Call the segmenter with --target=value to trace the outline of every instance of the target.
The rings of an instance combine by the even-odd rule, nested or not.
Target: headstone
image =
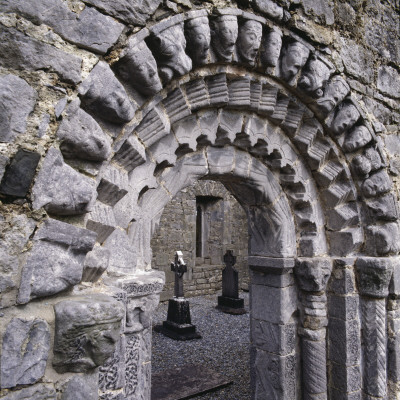
[[[169,337],[176,340],[189,340],[201,338],[201,335],[196,332],[196,327],[191,322],[189,301],[184,298],[183,287],[183,274],[187,271],[187,267],[183,259],[183,255],[181,251],[177,251],[175,255],[175,259],[174,263],[171,263],[171,269],[175,274],[175,283],[174,298],[169,300],[167,319],[162,325],[157,325],[154,329],[158,332],[160,332]]]
[[[238,273],[233,267],[236,262],[236,256],[234,256],[232,250],[227,250],[224,256],[223,260],[226,266],[222,273],[222,296],[218,296],[218,303],[217,308],[226,313],[233,314],[243,314],[247,312],[244,308],[244,299],[239,298]]]

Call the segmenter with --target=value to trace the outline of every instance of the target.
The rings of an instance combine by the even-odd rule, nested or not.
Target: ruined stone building
[[[400,399],[400,241],[398,199],[400,164],[399,122],[400,118],[400,13],[398,0],[231,0],[0,0],[0,399],[149,400],[151,380],[151,317],[164,286],[166,266],[175,250],[186,251],[192,269],[188,289],[195,295],[218,289],[221,254],[235,244],[251,299],[251,384],[254,399],[391,399]],[[170,244],[161,232],[168,227]],[[184,227],[191,227],[189,235],[182,235]]]

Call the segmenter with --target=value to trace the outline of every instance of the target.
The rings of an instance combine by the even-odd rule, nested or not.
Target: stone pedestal
[[[244,314],[247,312],[244,308],[244,299],[240,298],[235,298],[223,296],[218,296],[218,304],[216,308],[226,313],[238,315]]]
[[[200,339],[201,335],[197,333],[195,325],[191,324],[189,301],[183,298],[175,298],[169,300],[168,312],[167,317],[167,321],[164,321],[162,325],[157,325],[154,329],[158,332],[160,332],[169,337],[176,340],[185,340]]]

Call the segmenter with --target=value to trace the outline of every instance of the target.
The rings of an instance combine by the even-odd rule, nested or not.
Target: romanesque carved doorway
[[[400,228],[397,196],[389,175],[381,138],[382,130],[348,84],[339,55],[318,43],[314,45],[287,28],[288,11],[272,1],[272,7],[259,7],[260,2],[234,2],[234,7],[218,8],[202,2],[198,9],[180,13],[178,5],[169,17],[141,27],[154,10],[144,10],[138,25],[114,8],[114,2],[87,0],[120,21],[89,7],[80,13],[98,26],[112,26],[116,38],[100,44],[80,40],[79,33],[87,30],[71,11],[65,11],[81,29],[71,30],[53,25],[60,37],[56,39],[11,15],[3,26],[6,50],[11,56],[18,46],[17,71],[41,72],[28,78],[42,89],[68,94],[56,107],[51,135],[29,137],[25,146],[36,152],[20,148],[20,123],[2,134],[4,142],[17,152],[0,188],[4,196],[15,196],[12,175],[22,175],[18,166],[27,166],[31,176],[16,194],[32,201],[12,204],[11,213],[26,221],[22,245],[17,249],[19,265],[6,271],[5,322],[12,332],[14,315],[26,317],[20,306],[29,303],[35,317],[41,319],[40,310],[45,308],[43,365],[33,382],[50,382],[48,386],[7,377],[12,393],[18,385],[28,385],[28,397],[37,390],[54,399],[56,386],[66,384],[54,371],[81,372],[102,399],[149,400],[151,315],[163,286],[163,275],[151,269],[151,240],[165,205],[184,188],[203,178],[220,181],[246,210],[249,234],[248,261],[251,278],[251,364],[255,399],[296,400],[302,398],[394,398],[400,386],[400,363],[398,317]],[[115,354],[106,364],[79,348],[79,336],[67,357],[56,345],[57,361],[48,356],[52,350],[49,338],[57,335],[57,344],[69,343],[69,322],[73,333],[87,328],[68,318],[68,311],[81,308],[93,327],[111,320],[120,340],[112,339],[114,346],[105,346],[106,355]],[[1,84],[26,99],[26,115],[35,107],[37,94],[21,77],[5,75]],[[29,16],[38,11],[21,3],[8,2],[9,12]],[[75,350],[82,356],[81,365],[70,367]],[[91,309],[99,310],[99,316],[91,320]],[[67,89],[53,86],[59,80]],[[78,378],[70,384],[83,387]],[[40,98],[40,109],[49,100]],[[11,105],[6,116],[15,116]],[[24,325],[28,331],[32,322],[25,320]],[[34,22],[48,16],[33,16]],[[390,91],[383,80],[383,90]],[[92,373],[98,367],[99,376]]]

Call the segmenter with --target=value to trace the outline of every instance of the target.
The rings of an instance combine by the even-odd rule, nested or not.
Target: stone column
[[[326,348],[326,331],[327,321],[326,306],[327,300],[325,291],[328,280],[331,274],[332,266],[331,258],[300,258],[296,260],[295,272],[298,283],[301,290],[300,297],[302,307],[300,311],[302,325],[299,329],[299,333],[301,337],[303,397],[304,400],[315,399],[322,400],[327,399],[327,371]]]
[[[393,265],[393,274],[389,289],[388,314],[387,312],[388,326],[388,376],[389,398],[395,398],[400,392],[400,257],[392,257]]]
[[[329,318],[328,333],[328,359],[330,367],[329,380],[329,392],[331,398],[352,399],[361,399],[361,339],[359,315],[359,298],[355,282],[353,267],[355,260],[354,258],[340,258],[333,261],[333,270],[328,289],[328,314]]]
[[[356,262],[361,300],[362,335],[363,343],[362,349],[363,363],[363,376],[362,389],[365,395],[380,398],[386,398],[387,394],[387,361],[386,356],[387,340],[386,299],[389,293],[389,283],[393,273],[393,266],[390,258],[381,258],[366,257],[362,258],[358,258]]]
[[[116,298],[124,303],[126,311],[123,326],[123,331],[120,346],[106,365],[100,369],[100,380],[101,400],[114,400],[114,398],[128,400],[151,399],[151,362],[152,316],[159,302],[159,296],[165,281],[163,272],[153,270],[149,272],[138,271],[133,275],[118,279],[107,279],[106,283],[115,294]]]
[[[249,256],[249,260],[251,284],[250,289],[251,335],[251,376],[253,392],[252,399],[262,400],[266,399],[293,400],[297,398],[297,387],[298,373],[296,349],[296,336],[297,322],[292,318],[297,306],[296,293],[293,275],[294,259]]]

